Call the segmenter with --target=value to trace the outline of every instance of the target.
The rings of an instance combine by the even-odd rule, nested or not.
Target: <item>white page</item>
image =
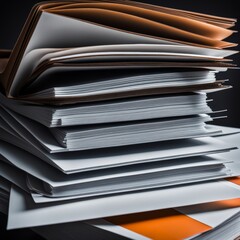
[[[99,180],[108,179],[119,177],[124,177],[142,174],[146,174],[151,173],[168,171],[176,169],[183,169],[195,167],[217,165],[221,163],[226,163],[227,161],[231,162],[231,159],[219,161],[217,158],[204,157],[204,156],[184,158],[179,159],[156,163],[147,163],[143,165],[130,166],[123,168],[111,168],[108,170],[89,172],[70,175],[65,175],[47,164],[40,159],[19,148],[17,148],[7,143],[0,141],[1,155],[10,163],[16,167],[45,182],[49,184],[54,188],[77,184],[77,183],[94,182]]]
[[[204,129],[204,122],[213,120],[209,116],[203,114],[203,115],[171,119],[144,121],[127,123],[107,124],[103,126],[91,127],[85,127],[59,128],[52,128],[51,132],[60,145],[65,147],[71,151],[94,149],[98,148],[122,146],[145,143],[179,139],[208,136],[212,134]],[[36,136],[43,145],[46,140],[42,133],[34,131]],[[31,123],[24,120],[27,128],[32,128]]]
[[[213,111],[207,106],[206,94],[168,96],[156,97],[147,97],[130,100],[110,101],[103,103],[79,104],[71,106],[58,107],[48,106],[37,106],[7,99],[0,94],[1,102],[10,109],[20,114],[36,121],[48,127],[66,126],[86,124],[105,123],[107,118],[107,122],[117,122],[158,118],[191,115],[207,113],[211,113]]]
[[[14,186],[11,191],[9,212],[8,225],[8,229],[13,229],[25,227],[32,227],[36,226],[70,222],[93,219],[111,216],[122,215],[132,213],[140,212],[184,206],[197,204],[214,201],[236,198],[240,197],[240,187],[225,181],[219,181],[215,182],[211,182],[182,186],[174,188],[169,188],[151,191],[109,196],[107,197],[77,201],[70,201],[63,204],[34,204],[30,196]]]
[[[87,77],[83,76],[81,81],[79,81],[79,77],[75,76],[68,81],[67,85],[63,83],[59,84],[53,81],[47,89],[42,90],[35,87],[37,94],[42,97],[45,97],[50,94],[54,93],[55,96],[62,96],[66,95],[73,96],[82,96],[80,97],[93,96],[103,94],[117,93],[131,91],[135,91],[139,90],[157,88],[178,87],[189,86],[203,84],[208,84],[216,82],[215,72],[210,71],[202,72],[179,72],[171,73],[172,77],[170,77],[168,73],[140,73],[134,76],[119,76],[115,75],[110,78],[103,77],[99,76],[99,79],[94,78],[89,80],[89,82],[83,82],[86,81]],[[54,73],[57,67],[47,70],[38,78],[47,80],[49,78],[48,74]],[[77,76],[77,71],[82,70],[78,68],[74,68]],[[70,71],[66,67],[66,73]],[[61,78],[61,82],[63,82],[65,78]],[[99,74],[96,72],[96,76]],[[81,72],[78,73],[81,75]]]
[[[117,178],[124,177],[142,175],[159,172],[163,172],[175,170],[180,170],[184,171],[184,169],[191,168],[196,168],[203,166],[211,166],[218,165],[224,162],[209,158],[209,160],[199,157],[195,158],[196,162],[192,159],[177,159],[183,162],[181,165],[176,163],[175,160],[176,165],[162,166],[162,164],[146,164],[142,166],[135,165],[131,170],[125,168],[121,169],[117,168],[109,169],[107,172],[106,170],[101,173],[101,169],[99,172],[86,172],[86,174],[82,173],[78,174],[73,174],[68,177],[67,176],[63,176],[60,178],[54,181],[54,176],[52,180],[51,178],[45,176],[45,182],[49,184],[54,188],[73,185],[73,184],[77,184],[89,182],[93,183],[97,181]],[[128,165],[127,168],[131,168]],[[68,178],[71,176],[73,178]]]
[[[175,142],[171,142],[167,144],[162,143],[158,145],[155,144],[153,149],[147,150],[149,148],[144,147],[144,152],[139,151],[139,147],[137,153],[134,149],[125,149],[127,151],[127,155],[121,151],[125,150],[121,148],[120,152],[114,150],[113,154],[107,153],[107,158],[105,150],[104,153],[98,152],[98,156],[96,159],[96,155],[82,155],[80,158],[77,153],[70,156],[70,158],[67,154],[65,158],[62,154],[58,155],[52,155],[45,153],[38,148],[27,147],[27,144],[20,139],[13,141],[11,137],[9,139],[7,134],[5,140],[12,142],[18,146],[27,150],[41,157],[46,161],[57,166],[61,167],[65,166],[63,171],[70,172],[66,170],[66,165],[71,168],[71,165],[74,172],[81,171],[93,169],[105,168],[113,166],[113,161],[117,167],[118,166],[138,163],[146,161],[152,161],[167,160],[173,158],[177,158],[186,156],[197,155],[205,153],[212,153],[216,151],[231,149],[231,147],[224,145],[215,140],[204,138],[200,140],[195,139]],[[75,164],[80,164],[81,168],[77,170],[77,165]],[[171,145],[169,149],[169,144],[173,144],[173,148],[172,150]],[[190,149],[190,152],[186,151],[186,147]],[[173,153],[173,149],[175,150],[177,149],[179,151]],[[32,139],[28,142],[32,143]],[[91,161],[95,166],[91,165]],[[63,165],[59,166],[61,162]],[[2,132],[2,137],[4,135]],[[83,165],[86,163],[88,165]],[[98,164],[96,167],[96,162]]]
[[[80,53],[69,56],[62,57],[51,59],[53,61],[68,63],[70,62],[73,63],[100,62],[111,61],[119,61],[119,62],[128,60],[135,61],[165,61],[169,60],[178,61],[182,60],[183,61],[202,61],[217,60],[221,60],[221,58],[217,57],[213,57],[205,55],[197,54],[182,53],[160,52],[157,51],[158,50],[157,48],[156,52],[152,52],[148,51],[144,52],[139,51],[135,52],[131,51],[125,52],[118,51],[114,51],[94,53]]]
[[[107,196],[113,194],[117,194],[130,193],[136,191],[148,191],[154,189],[158,189],[168,187],[176,187],[183,184],[192,184],[205,181],[216,180],[226,178],[228,173],[226,169],[222,168],[211,169],[209,167],[202,171],[201,172],[199,168],[197,171],[191,170],[191,173],[187,172],[187,170],[182,174],[177,174],[175,170],[171,174],[175,177],[166,177],[165,179],[162,177],[159,179],[152,175],[139,180],[139,181],[133,180],[129,178],[123,179],[132,183],[123,185],[123,180],[119,182],[112,180],[110,185],[101,186],[96,182],[94,186],[87,187],[83,184],[77,189],[69,189],[69,187],[60,191],[55,190],[53,189],[51,194],[47,193],[42,187],[41,182],[35,183],[32,178],[30,183],[28,183],[29,188],[33,191],[39,192],[39,194],[31,193],[35,203],[43,203],[58,202],[77,199],[81,200],[82,199],[92,197],[100,197]],[[45,187],[48,188],[48,186]]]
[[[48,163],[59,169],[65,173],[70,174],[78,172],[81,172],[98,169],[105,169],[111,167],[116,167],[148,162],[153,162],[176,159],[183,157],[187,157],[211,154],[218,152],[222,152],[234,149],[234,145],[230,146],[216,139],[211,138],[191,139],[186,140],[157,143],[149,145],[144,145],[133,147],[129,147],[114,149],[110,152],[106,152],[106,150],[102,150],[91,152],[80,153],[78,152],[55,154],[50,154],[46,152],[37,145],[31,145],[35,142],[31,139],[27,142],[2,132],[0,138],[25,150],[39,157]]]
[[[107,112],[100,115],[93,116],[81,114],[72,116],[65,116],[58,118],[53,116],[53,121],[52,119],[51,125],[47,125],[50,127],[69,126],[85,124],[95,124],[104,123],[108,118],[108,122],[117,122],[141,120],[158,118],[167,117],[186,116],[206,113],[208,114],[213,112],[207,105],[203,104],[195,104],[195,106],[191,105],[167,107],[158,107],[148,108],[141,110],[132,110],[120,111],[113,113],[109,113]]]
[[[199,235],[189,239],[199,240],[203,239],[210,240],[220,239],[229,240],[235,239],[235,240],[239,239],[240,231],[240,212],[239,212],[233,216],[229,219],[228,219],[224,222],[215,228],[208,232],[203,233]]]
[[[41,63],[45,61],[50,61],[54,62],[57,61],[73,63],[78,63],[82,62],[85,63],[96,61],[100,62],[109,61],[129,61],[131,58],[131,61],[165,61],[172,60],[177,61],[181,60],[186,61],[192,60],[193,61],[209,61],[209,59],[214,60],[219,60],[222,58],[217,56],[213,56],[201,55],[200,52],[197,54],[193,54],[181,52],[180,53],[168,52],[171,47],[170,45],[141,45],[138,47],[138,51],[133,50],[139,45],[132,45],[132,50],[130,45],[126,45],[130,48],[127,52],[120,49],[122,48],[126,48],[125,45],[120,45],[115,45],[115,52],[113,45],[109,45],[112,46],[112,50],[110,52],[108,46],[88,47],[69,50],[61,51],[61,49],[47,48],[35,49],[28,53],[23,59],[21,63],[22,65],[22,74],[26,74],[33,72]],[[30,86],[34,87],[38,80]],[[73,50],[80,52],[81,53],[75,54]],[[71,55],[62,56],[61,58],[61,54],[69,54]],[[180,51],[184,50],[180,47]],[[120,51],[117,51],[119,47]],[[174,49],[177,50],[176,46]],[[71,85],[71,82],[68,83]],[[150,49],[147,51],[145,50]]]
[[[61,147],[57,142],[53,136],[51,135],[50,131],[46,131],[46,127],[43,126],[31,120],[21,116],[7,109],[5,109],[10,115],[28,131],[28,134],[30,134],[48,151],[52,153],[61,152],[74,151],[86,149],[96,148],[100,147],[99,144],[103,141],[98,139],[94,142],[88,141],[86,145],[86,141],[82,143],[82,146],[79,146],[79,143],[71,145],[69,149],[65,147]],[[192,131],[189,130],[185,136],[186,131],[181,129],[178,133],[178,135],[169,137],[163,135],[163,139],[159,139],[159,135],[155,134],[155,139],[151,142],[155,141],[186,138],[203,137],[211,134],[205,130],[203,125],[196,129],[196,126],[192,126]],[[135,143],[140,143],[149,142],[149,138],[144,138],[140,139],[140,140],[133,135],[129,141],[131,144]],[[112,142],[116,145],[128,145],[126,141],[124,143],[123,141],[119,143]],[[206,117],[206,119],[211,119],[210,117]],[[107,139],[104,140],[105,144]],[[17,128],[16,131],[20,131]],[[111,141],[109,139],[109,145]],[[190,128],[190,126],[185,126]],[[147,136],[151,137],[149,134]],[[174,135],[174,132],[171,133]],[[121,138],[118,139],[121,141]],[[128,140],[126,137],[125,140]]]
[[[55,139],[51,136],[50,132],[46,131],[46,130],[42,125],[38,124],[11,111],[4,107],[4,111],[2,108],[2,115],[5,111],[4,119],[5,118],[4,120],[10,124],[13,129],[25,139],[26,139],[28,135],[39,142],[39,143],[49,151],[57,152],[62,151],[68,151],[67,149],[60,146],[59,145]],[[29,125],[29,129],[26,129],[26,121],[27,123],[31,122],[32,124]],[[39,140],[39,136],[40,134],[40,139],[44,139],[45,141],[44,142],[40,141]],[[36,135],[37,132],[37,137]]]
[[[38,97],[42,99],[51,97],[71,97],[69,96],[88,97],[98,95],[117,93],[125,92],[130,91],[136,91],[140,90],[145,89],[176,87],[185,87],[194,85],[207,84],[214,83],[216,80],[215,76],[210,75],[205,77],[186,77],[186,79],[182,77],[177,77],[170,79],[164,79],[164,74],[161,78],[161,74],[156,74],[152,74],[152,79],[150,74],[142,76],[127,77],[123,78],[119,77],[116,80],[116,76],[112,79],[107,80],[101,79],[97,79],[103,81],[98,81],[96,80],[92,83],[85,83],[85,84],[80,81],[76,82],[77,78],[76,77],[67,81],[67,85],[62,83],[62,84],[53,81],[49,83],[48,79],[53,74],[64,72],[65,73],[73,73],[78,74],[77,70],[78,71],[82,71],[87,70],[91,71],[91,68],[78,66],[71,66],[71,63],[69,66],[61,64],[61,66],[56,66],[52,68],[49,68],[39,76],[37,80],[35,80],[35,85],[38,81],[42,83],[48,84],[49,87],[41,91],[41,86],[32,85],[33,89],[28,91],[34,91],[33,95],[28,95]],[[106,67],[110,71],[111,65]],[[99,69],[106,70],[101,66]],[[176,72],[176,74],[181,75],[181,73]],[[86,76],[81,79],[86,80]],[[128,66],[124,68],[127,71]],[[65,79],[61,79],[62,82]],[[123,67],[121,64],[121,69]],[[125,81],[129,80],[129,82]]]
[[[104,219],[93,219],[95,220],[90,220],[82,222],[76,222],[67,224],[63,224],[51,226],[47,226],[35,228],[38,233],[45,232],[45,237],[50,240],[52,240],[48,233],[54,231],[54,236],[62,239],[60,235],[58,230],[66,228],[68,225],[68,232],[71,232],[72,239],[77,239],[81,233],[81,227],[83,223],[88,224],[102,230],[108,231],[112,233],[118,234],[121,236],[126,237],[132,239],[141,239],[145,240],[150,239],[145,237],[118,225],[113,224],[109,222]],[[228,226],[228,230],[230,231],[229,225],[225,223],[240,212],[240,207],[234,208],[229,208],[218,210],[210,210],[212,203],[206,203],[204,204],[196,205],[179,208],[175,209],[198,221],[214,228],[215,228],[221,224],[224,224],[224,226]],[[203,235],[204,236],[199,235],[201,240],[204,237],[209,236],[213,234],[213,232],[217,232],[220,230],[222,238],[223,237],[222,233],[224,232],[222,226],[220,229],[216,229],[211,230]],[[214,236],[216,237],[212,239],[219,239],[219,237]],[[194,236],[188,239],[195,239]]]
[[[76,19],[62,16],[45,12],[42,12],[41,16],[37,24],[26,49],[24,55],[25,55],[32,50],[42,48],[62,48],[90,46],[98,45],[127,44],[144,44],[148,43],[163,44],[175,44],[168,41],[165,41],[154,38],[141,36],[142,35],[133,34],[104,27],[86,22]],[[14,81],[10,90],[10,94],[14,93],[19,86],[21,79],[28,75],[24,73],[25,67],[24,61],[23,60],[19,67],[18,71],[15,76]]]
[[[69,173],[73,172],[90,170],[92,169],[105,168],[115,166],[123,166],[123,165],[139,163],[147,161],[154,161],[165,160],[187,156],[213,153],[217,151],[225,151],[233,148],[216,140],[209,138],[196,139],[173,142],[157,144],[153,144],[152,146],[147,145],[141,146],[144,147],[140,149],[130,148],[120,148],[119,151],[116,148],[111,154],[104,151],[105,152],[97,151],[96,154],[98,155],[86,153],[79,155],[78,153],[60,154],[49,154],[40,149],[35,146],[31,146],[19,139],[13,138],[9,136],[11,138],[4,138],[5,140],[10,141],[20,147],[25,149],[38,156],[42,158],[46,161],[58,167],[64,171]],[[35,139],[30,139],[28,143],[33,143]],[[140,150],[144,148],[144,152]],[[21,131],[22,137],[24,135]],[[2,132],[2,138],[4,135]]]
[[[233,174],[238,175],[240,175],[240,158],[239,160],[240,152],[240,134],[228,134],[226,135],[225,135],[217,137],[219,139],[225,142],[227,142],[231,144],[236,144],[234,145],[238,147],[239,148],[235,151],[229,152],[229,154],[224,154],[226,153],[220,154],[214,154],[211,156],[215,157],[220,160],[225,159],[229,159],[233,160],[234,168]],[[228,133],[230,132],[226,132],[224,133]]]
[[[81,178],[75,177],[71,179],[66,179],[62,176],[53,171],[45,167],[41,169],[44,164],[37,163],[35,159],[29,159],[29,161],[26,161],[29,156],[27,154],[26,156],[22,155],[20,151],[17,149],[13,152],[17,155],[10,158],[11,163],[18,166],[23,170],[29,173],[47,183],[51,184],[53,188],[53,192],[56,187],[67,187],[73,184],[82,184],[86,182],[92,182],[96,187],[98,183],[96,181],[113,178],[111,181],[114,182],[114,178],[119,177],[125,176],[125,178],[128,176],[133,176],[139,174],[154,174],[156,172],[163,172],[172,169],[172,167],[148,168],[146,165],[146,168],[139,171],[140,170],[136,168],[134,173],[134,171],[127,173],[121,172],[116,169],[116,174],[111,174],[106,175],[98,173],[89,174],[89,178],[84,178],[84,176],[80,176]],[[203,162],[196,162],[184,164],[180,166],[173,167],[173,169],[190,168],[195,167],[200,174],[200,170],[197,169],[202,166],[207,166],[206,168],[209,172],[211,165],[219,164],[218,162],[213,160],[209,159],[210,161],[205,163]],[[78,194],[76,197],[70,197],[50,199],[39,196],[35,196],[33,193],[33,197],[39,202],[57,201],[82,197],[83,196]],[[45,190],[41,189],[42,184],[36,188],[36,185],[32,185],[32,179],[29,175],[29,186],[31,189],[37,189],[37,191],[44,193]],[[217,176],[213,175],[215,170],[213,168],[213,173],[205,176],[201,175],[203,179],[212,179],[221,178],[227,175]],[[137,190],[135,189],[140,187],[135,186],[133,180],[132,182],[127,190],[128,191]],[[61,196],[67,191],[65,190],[62,188],[61,192],[52,194],[53,197]],[[151,188],[155,188],[155,186],[147,186],[147,181],[144,180],[143,185],[141,189]],[[9,170],[5,172],[21,172],[14,167],[8,166]],[[177,184],[189,182],[190,177],[189,175],[188,180],[179,180]],[[90,196],[97,195],[91,190],[91,186],[88,191],[90,191],[88,195]],[[126,191],[119,186],[117,192],[121,192]],[[22,161],[23,165],[19,164],[18,159],[17,161],[16,156],[19,156],[19,160]],[[155,176],[151,175],[152,183]],[[71,190],[66,190],[73,195],[77,193],[71,193]],[[182,176],[188,176],[186,171]],[[13,179],[12,181],[17,184],[17,180]],[[106,182],[106,187],[111,188]],[[25,164],[24,162],[21,158],[25,159]],[[196,173],[195,177],[200,175]],[[197,179],[192,181],[201,181]],[[192,168],[191,172],[195,171]],[[216,174],[221,174],[217,172],[216,170]],[[11,148],[8,150],[11,152]],[[7,155],[3,153],[5,157]],[[204,168],[202,171],[204,174]],[[97,174],[97,176],[93,175]],[[16,179],[18,179],[17,175]]]
[[[218,209],[210,210],[212,209],[208,207],[208,204],[204,204],[202,205],[192,206],[180,208],[175,209],[186,215],[196,220],[201,222],[214,228],[218,226],[232,217],[239,212],[240,212],[240,207],[238,207]]]
[[[159,128],[163,130],[168,129],[170,130],[175,128],[194,125],[204,122],[210,121],[213,119],[209,115],[205,114],[199,114],[201,115],[194,116],[170,118],[171,119],[159,119],[147,121],[138,121],[123,123],[110,123],[102,125],[86,126],[77,126],[62,128],[54,128],[50,131],[55,135],[62,137],[69,138],[69,139],[73,138],[75,139],[79,137],[82,138],[91,138],[95,137],[99,134],[100,135],[106,135],[106,136],[114,134],[114,133],[121,134],[126,131],[130,134],[139,131],[144,131],[149,129],[150,131],[156,127],[154,126],[159,126]]]
[[[213,136],[219,137],[220,140],[222,136],[236,134],[240,133],[240,129],[239,128],[235,128],[223,126],[216,125],[212,124],[208,124],[207,127],[210,130],[215,130],[213,129],[217,130],[216,134],[213,134]],[[222,139],[224,139],[223,137]]]
[[[42,61],[48,60],[53,61],[66,60],[70,58],[76,57],[80,54],[87,53],[94,53],[99,54],[104,53],[114,52],[114,51],[130,53],[135,52],[139,52],[143,53],[147,52],[169,53],[174,53],[194,55],[205,56],[220,58],[224,58],[237,53],[237,51],[230,50],[214,49],[198,47],[186,45],[181,45],[151,44],[118,44],[114,45],[105,45],[95,46],[83,47],[79,47],[68,49],[51,49],[53,53],[46,54],[40,59],[39,63],[44,62]],[[58,52],[53,52],[56,50]]]
[[[211,84],[215,82],[215,76],[214,78],[194,79],[187,79],[179,81],[171,81],[167,82],[155,81],[151,82],[151,80],[143,82],[137,82],[132,85],[127,83],[121,85],[121,81],[119,86],[113,84],[114,85],[106,87],[104,82],[99,88],[85,89],[83,84],[75,85],[70,84],[70,86],[58,87],[58,86],[34,93],[34,96],[38,96],[42,98],[47,97],[54,95],[54,97],[88,97],[92,96],[93,97],[97,95],[111,94],[118,93],[129,92],[153,89],[155,88],[159,89],[159,93],[162,94],[160,89],[184,87],[192,86],[196,86],[203,84]],[[172,89],[172,91],[170,89],[169,92],[174,92],[175,90]]]
[[[24,150],[39,158],[58,169],[64,172],[60,167],[51,160],[51,154],[45,154],[41,151],[44,151],[44,149],[36,143],[36,139],[34,143],[34,144],[28,140],[26,142],[24,139],[20,138],[18,134],[14,134],[7,132],[3,129],[2,130],[0,138],[0,139],[15,146]],[[31,139],[32,141],[35,139]],[[48,156],[48,155],[49,155],[49,159]]]

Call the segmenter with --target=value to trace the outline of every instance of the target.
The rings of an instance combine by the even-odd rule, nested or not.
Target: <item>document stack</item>
[[[0,210],[8,215],[7,229],[31,228],[47,239],[101,239],[221,239],[233,239],[240,235],[240,183],[239,134],[240,130],[209,125],[214,118],[225,113],[218,109],[211,109],[208,104],[212,100],[207,97],[207,93],[228,89],[224,79],[218,79],[217,74],[235,66],[228,57],[238,52],[228,49],[237,45],[224,40],[234,33],[235,19],[226,18],[129,1],[74,1],[44,2],[34,6],[12,51],[0,50],[1,87],[0,122]]]

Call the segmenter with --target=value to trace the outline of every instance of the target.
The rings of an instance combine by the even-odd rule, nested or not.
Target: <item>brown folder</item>
[[[25,99],[35,101],[62,104],[81,101],[80,97],[62,97],[58,99],[54,97],[47,97],[40,99],[27,89],[36,81],[41,83],[41,76],[45,74],[52,69],[73,67],[86,68],[92,67],[99,68],[108,68],[112,70],[120,68],[135,68],[151,70],[168,71],[180,69],[209,70],[218,70],[235,66],[227,61],[224,56],[236,53],[223,49],[237,45],[223,40],[235,32],[229,29],[234,26],[236,20],[209,15],[151,5],[137,2],[120,0],[118,1],[70,1],[46,2],[38,4],[33,8],[11,53],[4,50],[0,51],[0,78],[5,94],[8,98]],[[207,84],[202,84],[190,87],[172,87],[165,89],[142,89],[138,91],[128,91],[114,95],[105,94],[88,97],[83,101],[95,101],[123,97],[192,91],[209,88],[209,89],[222,87],[218,82]],[[141,55],[141,46],[150,47],[154,45],[164,45],[166,49],[178,48],[180,52],[174,52],[170,50],[163,53],[152,50]],[[110,52],[90,52],[82,54],[81,48],[96,46],[100,48],[107,45],[112,46],[111,55],[106,55]],[[133,52],[124,52],[114,51],[114,45],[137,45],[140,49]],[[53,57],[57,53],[69,49],[76,49],[74,56],[64,54]],[[81,84],[81,76],[79,76],[79,84]]]

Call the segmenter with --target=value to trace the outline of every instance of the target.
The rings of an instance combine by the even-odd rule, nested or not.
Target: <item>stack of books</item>
[[[222,109],[210,109],[207,93],[229,89],[225,79],[218,79],[217,74],[235,66],[228,57],[238,52],[227,49],[237,45],[224,40],[234,33],[235,19],[226,18],[128,1],[91,1],[46,2],[36,5],[32,10],[13,50],[0,50],[1,89],[0,100],[0,210],[8,214],[8,229],[31,228],[47,239],[79,239],[80,234],[85,239],[204,239],[232,239],[240,234],[239,222],[240,216],[240,170],[238,129],[223,128],[208,124],[213,120],[224,115]]]

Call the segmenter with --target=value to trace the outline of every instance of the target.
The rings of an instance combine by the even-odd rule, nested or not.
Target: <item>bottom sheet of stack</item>
[[[62,201],[54,201],[44,202],[32,193],[29,194],[29,189],[26,183],[26,173],[22,171],[16,172],[16,164],[9,162],[10,158],[7,151],[3,151],[4,142],[1,146],[1,156],[0,203],[0,211],[8,215],[8,229],[29,228],[48,240],[75,239],[96,239],[138,239],[142,240],[151,239],[162,240],[173,239],[208,239],[231,240],[240,236],[240,177],[240,168],[240,149],[211,154],[211,160],[216,159],[222,164],[229,165],[231,172],[226,180],[220,177],[213,181],[205,181],[175,185],[151,190],[109,195],[99,197]],[[240,129],[221,127],[223,131],[212,138],[226,144],[230,150],[232,145],[240,148]],[[219,128],[214,125],[210,128]]]

